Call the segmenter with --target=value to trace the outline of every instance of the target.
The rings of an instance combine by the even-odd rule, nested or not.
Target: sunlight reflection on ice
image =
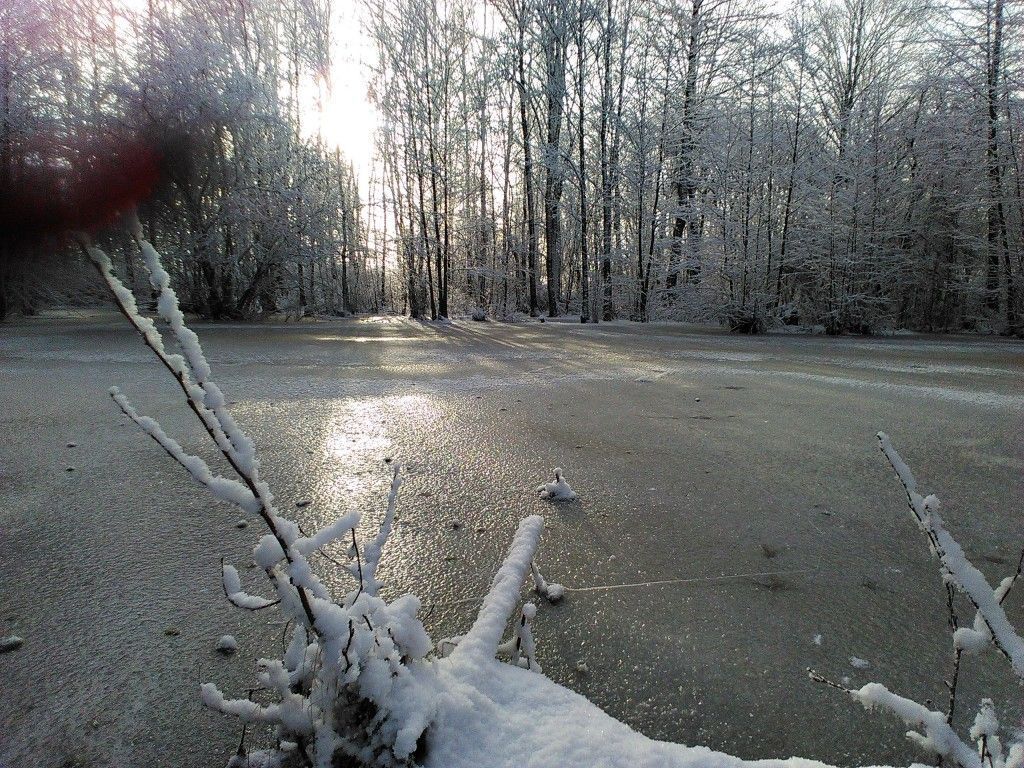
[[[361,539],[374,533],[383,513],[391,478],[389,468],[382,461],[391,456],[397,461],[404,461],[402,446],[408,446],[410,437],[424,433],[432,423],[440,419],[442,410],[432,397],[416,394],[340,400],[332,404],[330,413],[322,427],[322,454],[326,462],[326,471],[317,478],[322,509],[331,511],[315,522],[316,527],[328,524],[339,511],[361,511],[365,517],[358,533]],[[387,557],[387,568],[402,568],[403,558],[400,546],[392,541]],[[348,589],[347,575],[342,572],[325,576],[333,587]]]
[[[324,453],[338,471],[334,484],[337,491],[354,493],[363,487],[361,475],[353,474],[364,468],[364,463],[372,454],[375,459],[388,451],[393,444],[389,431],[389,423],[406,415],[414,417],[418,422],[429,423],[439,417],[439,409],[431,399],[422,395],[403,395],[399,396],[341,401],[334,406],[325,438]]]

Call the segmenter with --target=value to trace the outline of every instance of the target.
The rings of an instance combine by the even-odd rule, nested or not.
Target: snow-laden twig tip
[[[224,563],[222,558],[222,583],[224,594],[231,603],[237,607],[254,611],[263,609],[278,604],[280,600],[270,600],[262,597],[249,594],[242,590],[240,578],[237,569],[230,565]]]

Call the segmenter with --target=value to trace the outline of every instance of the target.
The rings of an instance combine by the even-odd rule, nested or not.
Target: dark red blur
[[[72,145],[37,139],[23,149],[13,168],[0,169],[0,242],[12,249],[21,249],[63,237],[68,232],[78,230],[93,232],[114,222],[120,213],[131,209],[150,195],[158,183],[161,173],[162,152],[151,142],[136,137],[107,139]]]

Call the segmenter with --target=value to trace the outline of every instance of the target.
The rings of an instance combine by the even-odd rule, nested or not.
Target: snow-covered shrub
[[[233,768],[282,768],[287,765],[458,768],[578,765],[737,768],[753,764],[702,748],[651,741],[540,674],[531,624],[537,610],[533,602],[522,605],[510,639],[503,641],[507,624],[519,605],[523,584],[531,574],[536,592],[553,603],[565,595],[563,586],[546,582],[533,561],[544,521],[537,515],[522,520],[470,630],[433,646],[418,616],[420,600],[408,594],[389,602],[380,597],[377,570],[393,524],[401,477],[396,465],[385,511],[375,537],[360,544],[355,534],[360,514],[347,514],[309,536],[281,512],[261,474],[255,446],[233,419],[195,334],[187,327],[158,255],[136,227],[133,232],[158,297],[157,310],[182,353],[168,352],[158,326],[139,312],[133,293],[114,276],[108,256],[82,235],[80,243],[125,316],[177,383],[186,402],[237,477],[218,476],[201,457],[190,454],[152,419],[139,414],[126,396],[114,387],[110,394],[121,410],[202,486],[263,523],[267,531],[254,546],[254,559],[269,581],[270,597],[247,593],[234,565],[222,563],[224,597],[240,609],[280,611],[291,627],[290,642],[281,657],[257,662],[258,683],[245,698],[230,698],[211,682],[200,687],[203,703],[244,723],[242,744],[228,763]],[[952,727],[960,658],[992,647],[1007,658],[1014,674],[1024,680],[1024,644],[1001,607],[1024,567],[1024,552],[1015,571],[993,589],[942,524],[937,498],[918,494],[915,478],[881,432],[880,445],[905,487],[913,516],[939,563],[947,593],[955,661],[946,713],[901,697],[875,682],[853,691],[810,670],[811,678],[843,691],[866,707],[889,710],[912,728],[908,736],[925,749],[964,768],[1024,768],[1024,744],[1018,735],[1001,736],[993,702],[985,698],[965,740]],[[317,574],[311,556],[337,541],[347,544],[350,590],[334,596]],[[257,724],[272,730],[273,747],[247,752],[243,736]],[[557,468],[554,481],[537,489],[549,499],[576,497]],[[796,759],[758,761],[758,768],[825,768],[821,763]],[[962,593],[975,610],[971,625],[960,625],[953,600]],[[17,649],[21,638],[3,638],[0,651]],[[236,644],[226,636],[219,643],[225,651]],[[495,661],[500,652],[511,664]]]
[[[246,753],[244,741],[230,766],[277,766],[293,763],[324,768],[337,765],[406,766],[420,760],[441,684],[428,656],[434,647],[418,616],[420,601],[409,594],[388,602],[379,596],[378,565],[393,525],[401,478],[399,466],[395,466],[386,509],[375,537],[360,544],[355,533],[361,514],[350,513],[310,535],[304,535],[296,522],[283,515],[261,473],[255,445],[234,420],[194,332],[188,328],[159,256],[135,225],[132,232],[158,297],[157,311],[182,353],[169,352],[157,324],[140,313],[133,294],[113,273],[109,257],[82,234],[78,242],[99,273],[121,311],[177,383],[186,402],[237,477],[217,476],[203,458],[190,454],[153,419],[139,414],[127,397],[115,387],[109,393],[122,412],[213,495],[262,520],[267,531],[254,546],[254,560],[269,581],[271,598],[245,592],[236,567],[222,562],[222,581],[225,597],[235,606],[252,612],[272,608],[282,613],[291,627],[290,642],[281,658],[258,660],[258,684],[246,698],[230,698],[211,682],[201,686],[202,701],[210,708],[238,718],[245,726],[266,725],[273,731],[274,748]],[[518,601],[543,525],[539,515],[524,520],[475,625],[451,654],[470,664],[495,657],[505,627]],[[317,575],[310,558],[335,541],[348,544],[349,592],[336,597]],[[514,633],[511,661],[538,670],[528,620],[537,609],[527,603]],[[224,635],[216,647],[228,654],[238,648],[233,638]],[[545,589],[558,592],[558,584]]]
[[[766,332],[770,324],[771,316],[768,309],[754,302],[747,306],[729,305],[723,308],[722,313],[723,318],[730,332],[745,334],[760,334]]]
[[[1017,729],[1007,735],[1005,744],[999,735],[1000,727],[992,699],[983,699],[969,733],[969,743],[960,737],[952,726],[962,657],[993,649],[1006,658],[1014,675],[1024,682],[1024,641],[1010,622],[1002,605],[1024,569],[1024,549],[1020,554],[1015,571],[1003,578],[994,589],[949,532],[939,514],[940,500],[934,495],[923,496],[918,492],[916,479],[885,433],[878,432],[879,445],[906,491],[909,509],[918,528],[926,537],[931,553],[937,560],[945,591],[949,625],[952,631],[953,667],[947,686],[949,695],[946,711],[938,711],[893,693],[879,683],[870,683],[857,690],[851,690],[809,669],[811,679],[843,691],[867,708],[888,710],[912,729],[906,735],[923,749],[962,768],[1024,768],[1024,739]],[[969,626],[962,624],[956,608],[957,595],[963,595],[975,614]]]

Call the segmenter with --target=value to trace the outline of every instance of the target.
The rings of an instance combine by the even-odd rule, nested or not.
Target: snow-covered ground
[[[266,474],[284,502],[311,501],[293,514],[315,526],[333,520],[345,493],[377,509],[390,478],[383,460],[400,459],[410,471],[382,575],[394,591],[416,590],[434,638],[464,632],[520,518],[535,511],[548,518],[538,560],[547,578],[569,588],[563,603],[540,610],[533,630],[544,672],[653,738],[700,744],[747,758],[799,755],[843,765],[906,762],[919,757],[903,739],[904,728],[806,680],[806,665],[857,686],[872,678],[919,700],[940,699],[949,650],[936,574],[872,436],[878,428],[890,433],[925,485],[943,497],[946,522],[989,578],[1001,576],[1016,553],[998,541],[1019,535],[1024,419],[1022,347],[997,340],[913,336],[876,340],[793,337],[741,338],[672,327],[464,324],[436,327],[408,322],[342,322],[270,327],[213,326],[199,329],[220,381],[261,450]],[[124,427],[105,390],[116,382],[169,430],[202,444],[172,388],[120,322],[112,318],[56,325],[44,319],[0,328],[0,428],[0,637],[23,637],[21,648],[0,655],[0,765],[219,765],[236,744],[231,723],[199,705],[198,684],[211,678],[234,695],[250,684],[253,658],[277,651],[275,616],[240,614],[222,600],[219,558],[245,566],[254,533],[236,528],[238,511],[211,500],[133,428]],[[997,662],[962,693],[971,712],[983,687],[1005,703],[1016,693]],[[560,465],[580,498],[553,506],[537,497],[536,483]],[[224,633],[237,637],[238,652],[228,657],[215,649]],[[544,705],[554,708],[566,694],[553,688]]]

